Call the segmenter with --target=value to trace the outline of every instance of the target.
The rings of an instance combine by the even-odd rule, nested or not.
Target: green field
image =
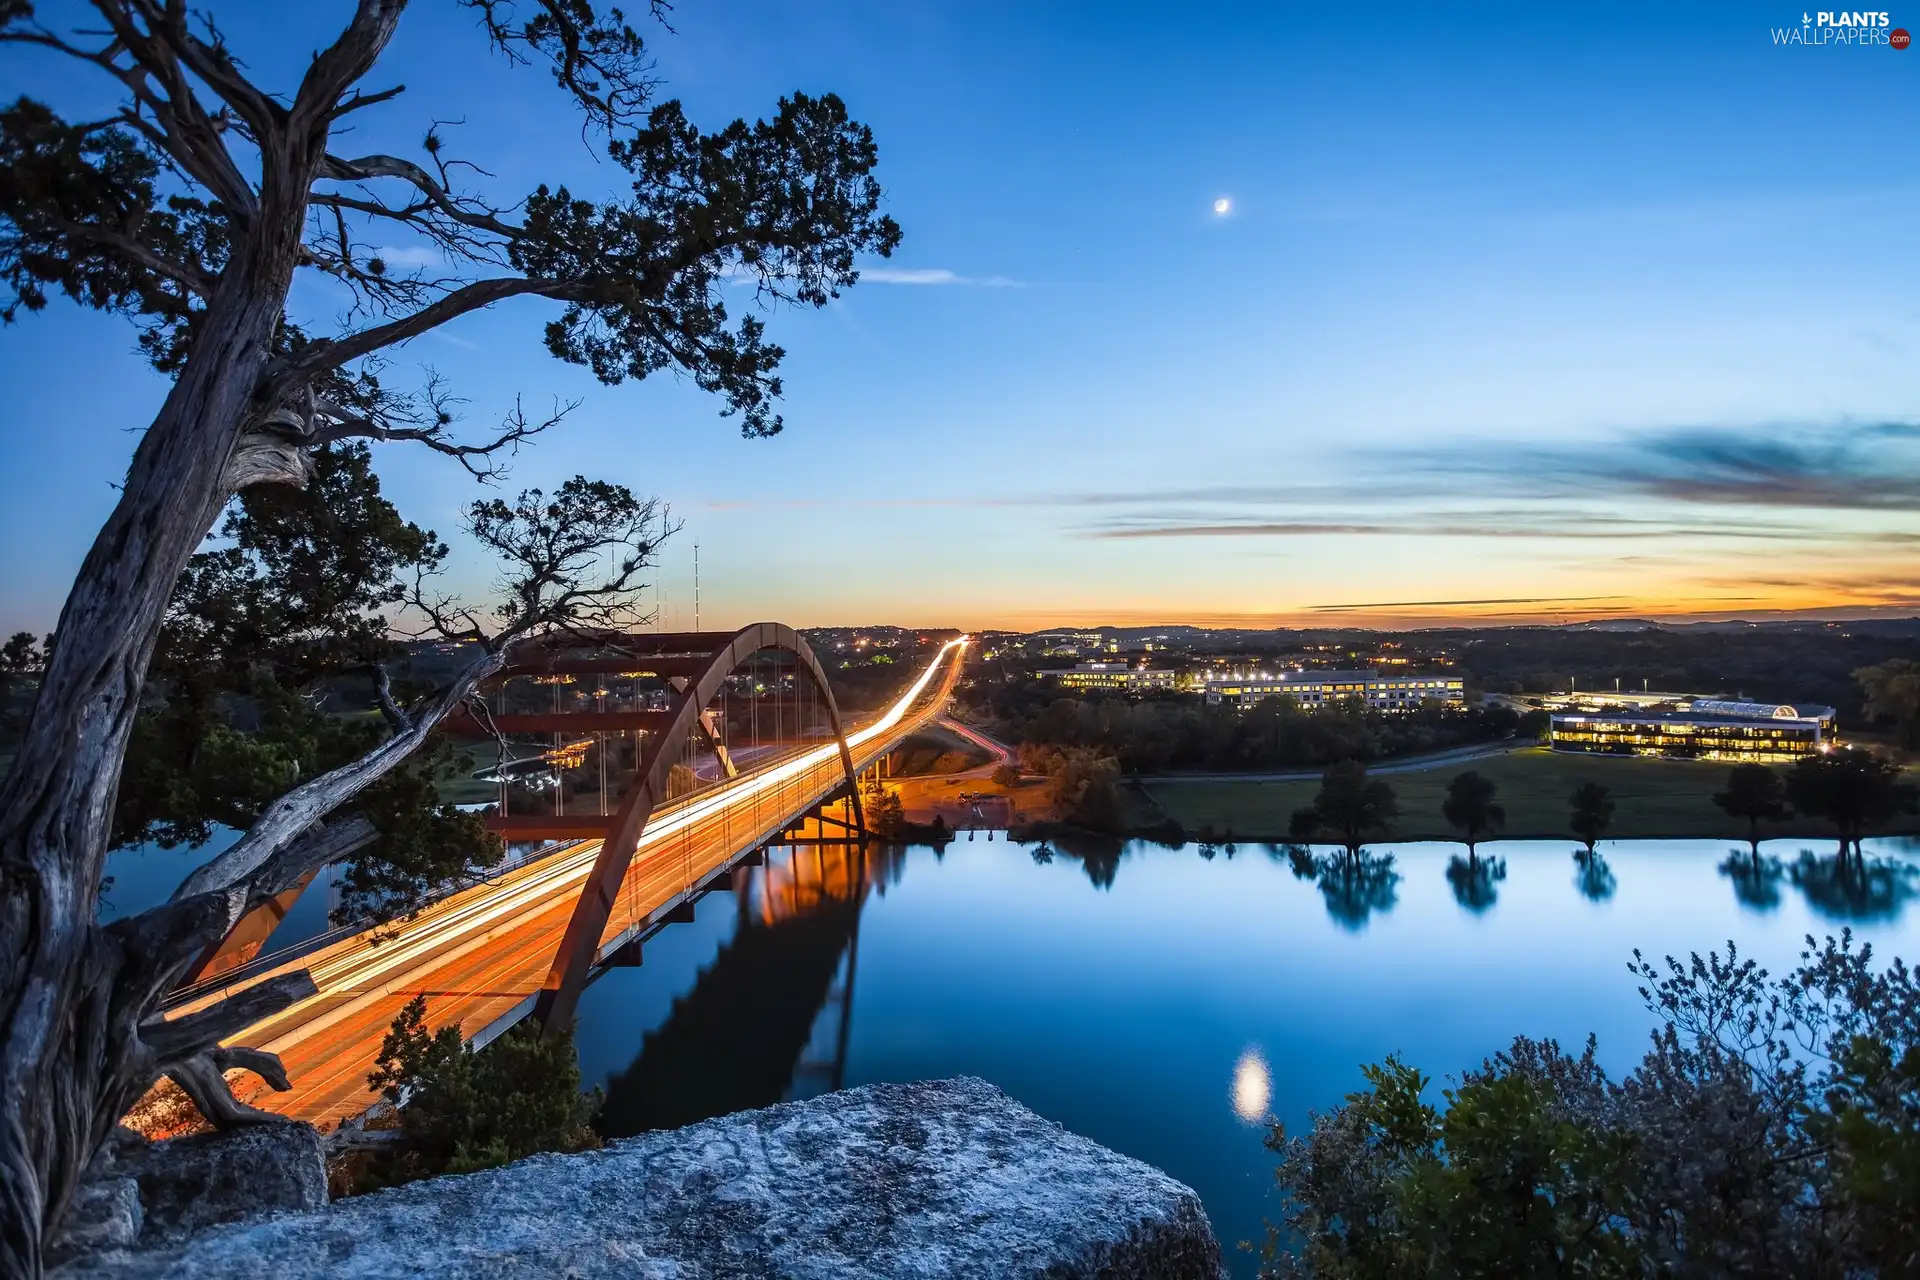
[[[1712,804],[1710,797],[1724,786],[1729,764],[1627,758],[1581,757],[1532,748],[1484,759],[1382,776],[1396,791],[1400,813],[1393,839],[1456,839],[1440,812],[1448,780],[1469,768],[1495,781],[1508,818],[1503,835],[1519,838],[1570,837],[1567,827],[1568,796],[1580,782],[1595,781],[1610,788],[1617,806],[1609,837],[1744,837],[1744,829]],[[1148,784],[1151,798],[1188,832],[1210,829],[1244,840],[1285,840],[1290,813],[1312,801],[1317,782]],[[1762,827],[1766,836],[1830,836],[1830,828],[1816,820],[1795,819]],[[1920,832],[1920,819],[1909,817],[1894,831]],[[1143,824],[1157,819],[1159,814],[1138,813]]]

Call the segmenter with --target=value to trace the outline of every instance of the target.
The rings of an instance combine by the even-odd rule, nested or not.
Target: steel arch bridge
[[[572,639],[517,658],[496,676],[493,684],[519,677],[644,674],[667,680],[676,693],[669,707],[663,711],[572,711],[491,715],[484,725],[471,714],[454,718],[449,731],[550,732],[641,730],[649,737],[630,785],[611,821],[496,815],[486,825],[504,837],[560,839],[586,837],[599,839],[599,850],[533,1013],[549,1035],[569,1029],[579,996],[600,953],[599,944],[649,818],[668,794],[672,766],[696,738],[706,739],[730,776],[737,773],[707,707],[737,671],[767,652],[787,654],[810,681],[827,714],[860,836],[866,835],[857,774],[842,720],[828,681],[809,645],[791,626],[762,621],[729,633],[645,634],[595,637],[590,653],[580,654],[581,642]]]
[[[940,711],[958,676],[968,642],[965,637],[944,643],[904,693],[879,712],[849,722],[840,712],[817,657],[793,628],[769,621],[730,632],[599,635],[519,651],[493,683],[520,682],[518,700],[496,688],[491,703],[447,724],[450,731],[494,738],[528,734],[638,740],[618,796],[603,788],[596,813],[570,812],[566,788],[554,791],[551,814],[493,812],[486,823],[510,842],[542,842],[531,855],[453,892],[404,921],[379,929],[347,926],[295,947],[247,960],[288,904],[266,904],[267,920],[241,923],[203,980],[175,995],[167,1016],[183,1015],[269,977],[307,970],[316,992],[229,1041],[280,1054],[293,1090],[273,1095],[250,1076],[232,1081],[245,1101],[301,1119],[324,1121],[359,1114],[373,1099],[364,1082],[393,1016],[411,997],[426,995],[430,1023],[459,1025],[467,1039],[482,1045],[524,1017],[535,1016],[550,1034],[570,1025],[579,996],[596,971],[638,961],[642,941],[671,921],[690,918],[693,901],[727,885],[801,823],[826,841],[864,838],[857,777]],[[728,681],[772,658],[782,665],[774,692],[806,688],[819,714],[800,717],[800,740],[756,741],[743,765],[725,740]],[[645,680],[654,691],[612,708],[588,686],[592,676]],[[694,746],[715,777],[684,795],[675,790],[676,767]],[[554,684],[553,710],[529,710],[528,685]],[[845,799],[844,817],[836,822],[823,809]]]

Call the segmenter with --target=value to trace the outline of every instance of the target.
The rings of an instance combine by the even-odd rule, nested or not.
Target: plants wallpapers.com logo
[[[1846,48],[1887,47],[1905,51],[1911,44],[1910,34],[1905,28],[1892,26],[1890,13],[1882,11],[1803,11],[1801,25],[1771,28],[1774,45]]]

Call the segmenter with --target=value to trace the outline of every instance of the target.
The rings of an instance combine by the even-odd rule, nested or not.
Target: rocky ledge
[[[259,1220],[218,1225],[148,1247],[95,1252],[61,1269],[62,1280],[160,1280],[164,1277],[595,1277],[994,1278],[1156,1277],[1217,1280],[1221,1251],[1195,1192],[1155,1168],[1124,1157],[1046,1121],[982,1080],[962,1079],[854,1089],[620,1141],[592,1153],[533,1157],[506,1168],[433,1180]]]

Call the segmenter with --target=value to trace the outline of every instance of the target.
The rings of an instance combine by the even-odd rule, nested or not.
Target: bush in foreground
[[[1364,1069],[1367,1085],[1292,1138],[1277,1124],[1269,1135],[1286,1210],[1269,1232],[1262,1276],[1894,1277],[1920,1274],[1920,985],[1900,960],[1876,973],[1868,948],[1844,936],[1807,949],[1794,973],[1777,980],[1735,953],[1631,965],[1661,1025],[1639,1067],[1617,1082],[1597,1064],[1593,1040],[1575,1057],[1553,1042],[1521,1038],[1429,1102],[1426,1076],[1396,1058]]]
[[[367,1166],[361,1184],[374,1186],[504,1165],[539,1151],[577,1151],[601,1145],[591,1124],[600,1106],[600,1093],[582,1094],[576,1050],[570,1037],[544,1038],[530,1022],[517,1026],[483,1049],[474,1050],[462,1039],[457,1024],[427,1030],[425,996],[415,996],[392,1023],[368,1083],[396,1106],[404,1144],[399,1152]]]

